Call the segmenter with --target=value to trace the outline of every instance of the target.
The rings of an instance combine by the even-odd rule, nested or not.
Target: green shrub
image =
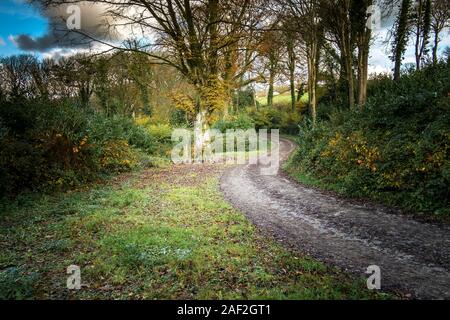
[[[395,82],[386,78],[377,79],[370,84],[368,102],[363,111],[355,110],[334,111],[327,120],[321,121],[314,127],[307,123],[302,124],[299,139],[299,148],[292,160],[291,167],[305,173],[311,174],[324,185],[345,194],[360,197],[371,197],[387,203],[422,212],[433,212],[437,214],[449,214],[450,156],[450,105],[448,95],[450,91],[450,74],[448,66],[441,65],[405,75],[400,81]]]
[[[281,107],[266,108],[268,107],[259,108],[258,110],[254,109],[250,109],[249,112],[250,117],[252,118],[255,125],[256,129],[279,129],[281,133],[290,134],[294,134],[298,133],[298,127],[300,123],[301,117],[297,111],[293,112],[286,106]]]
[[[235,116],[229,116],[229,117],[225,119],[221,119],[215,122],[212,126],[212,128],[220,130],[223,133],[230,129],[236,130],[237,129],[247,130],[248,129],[255,128],[255,124],[254,121],[247,115],[242,113]]]
[[[254,97],[254,89],[250,87],[247,87],[247,88],[239,90],[234,94],[233,99],[233,105],[237,106],[238,110],[245,108],[246,106],[250,106],[255,104]]]
[[[174,127],[185,127],[190,125],[189,120],[188,122],[188,117],[185,111],[181,109],[175,108],[170,114],[170,124]]]
[[[167,144],[171,143],[172,129],[170,125],[166,124],[156,124],[152,125],[149,125],[147,128],[149,134],[155,139],[157,143],[163,144]]]
[[[102,147],[102,153],[100,158],[100,162],[101,166],[109,172],[120,172],[129,170],[137,167],[139,163],[138,153],[130,146],[126,140],[110,140]]]
[[[0,184],[0,196],[7,194],[16,194],[25,190],[58,189],[67,189],[97,179],[100,174],[129,170],[137,166],[141,152],[155,153],[158,146],[157,142],[146,129],[135,124],[132,119],[116,116],[107,117],[106,115],[78,108],[68,102],[42,102],[37,100],[29,101],[24,99],[17,101],[3,101],[0,106]],[[119,142],[123,149],[112,147]]]
[[[267,108],[261,108],[257,109],[250,109],[249,112],[250,117],[252,118],[255,124],[255,126],[257,130],[262,129],[267,129],[272,127],[271,119],[269,118]]]
[[[147,126],[147,131],[150,136],[155,140],[155,149],[152,155],[159,155],[165,157],[169,157],[172,146],[172,140],[171,142],[172,134],[172,130],[173,130],[171,126],[167,124],[155,124]]]
[[[154,152],[156,141],[144,128],[135,124],[132,119],[117,116],[107,117],[101,114],[93,114],[88,121],[87,133],[95,143],[101,143],[112,140],[125,139],[133,146],[150,153]]]

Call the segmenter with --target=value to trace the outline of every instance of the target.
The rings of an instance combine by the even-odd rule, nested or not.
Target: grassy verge
[[[326,182],[318,178],[311,174],[305,172],[300,168],[288,160],[283,166],[283,170],[292,178],[296,181],[304,185],[319,189],[326,190],[345,197],[367,202],[368,201],[386,206],[388,208],[392,208],[416,218],[421,219],[419,221],[445,223],[450,223],[450,216],[446,215],[431,215],[430,213],[417,211],[412,211],[408,209],[397,206],[389,199],[378,197],[366,197],[356,196],[351,193],[344,190],[342,188],[338,183],[334,183]]]
[[[288,162],[283,166],[283,170],[287,172],[290,177],[299,182],[305,185],[317,188],[332,191],[343,195],[347,195],[345,193],[339,192],[339,188],[335,185],[325,183],[318,179],[312,175],[306,173]]]
[[[180,166],[149,170],[120,177],[106,185],[94,187],[88,190],[56,195],[22,196],[15,201],[0,203],[0,298],[41,298],[76,299],[82,298],[147,299],[211,299],[258,298],[281,299],[357,299],[385,297],[366,291],[363,281],[352,281],[347,276],[316,261],[287,251],[271,240],[260,235],[246,218],[224,201],[218,188],[219,180],[223,166]],[[70,291],[66,289],[66,268],[73,264],[81,266],[82,290]]]

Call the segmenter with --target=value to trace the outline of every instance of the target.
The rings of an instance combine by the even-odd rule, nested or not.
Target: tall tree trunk
[[[203,161],[203,155],[204,149],[206,145],[209,141],[208,129],[209,129],[208,123],[206,118],[207,114],[205,110],[200,110],[197,114],[196,119],[194,125],[194,137],[195,141],[194,146],[194,156],[195,162],[199,163]]]
[[[224,119],[228,118],[230,111],[233,113],[235,109],[234,102],[234,96],[236,91],[239,98],[239,93],[238,91],[231,88],[232,89],[228,89],[228,101],[227,101],[223,111],[223,117]],[[239,103],[239,102],[240,101],[236,102]]]
[[[293,41],[290,37],[290,34],[287,43],[288,58],[289,76],[290,85],[291,101],[291,111],[295,111],[296,102],[295,83],[295,78],[296,58],[295,54]]]
[[[305,93],[304,88],[304,83],[300,83],[297,89],[297,93],[296,100],[297,103],[300,102],[300,101],[304,94]]]
[[[436,65],[438,62],[437,52],[438,52],[439,37],[439,33],[435,31],[434,32],[434,44],[432,50],[433,61],[433,65]]]
[[[269,107],[273,107],[274,86],[275,75],[275,71],[272,67],[270,70],[269,79],[269,85],[267,97],[267,106]]]
[[[208,119],[209,115],[208,108],[203,102],[202,104],[202,98],[200,94],[196,97],[196,107],[197,113],[196,118],[194,124],[194,161],[198,163],[203,161],[203,155],[204,149],[206,145],[210,140],[209,133],[209,126]]]
[[[228,103],[224,106],[224,110],[223,115],[225,119],[231,110],[233,113],[237,108],[238,103],[239,105],[239,89],[235,90],[233,83],[233,70],[235,66],[236,61],[235,60],[234,54],[231,50],[227,52],[226,51],[225,55],[225,68],[224,72],[222,76],[224,81],[224,83],[227,87]],[[234,95],[237,91],[237,97],[236,106],[234,103]]]
[[[310,112],[314,126],[317,122],[317,77],[319,68],[320,54],[320,49],[322,44],[321,39],[322,27],[319,23],[317,17],[317,13],[315,5],[317,3],[313,2],[311,7],[310,18],[311,19],[309,23],[311,27],[311,31],[309,35],[309,40],[306,44],[306,52],[308,63],[308,86],[309,104]]]
[[[370,45],[371,34],[371,29],[367,27],[368,19],[374,18],[370,16],[367,18],[367,11],[372,4],[372,0],[366,0],[355,10],[361,10],[358,15],[359,19],[356,23],[357,32],[358,60],[358,104],[360,108],[363,108],[366,102],[367,98],[368,65]]]
[[[209,23],[208,27],[209,31],[209,36],[211,51],[209,59],[209,64],[210,72],[211,76],[215,77],[218,76],[218,48],[219,44],[218,23],[219,19],[218,4],[218,0],[208,0],[208,5]]]
[[[439,36],[442,31],[450,26],[450,2],[447,0],[433,0],[431,7],[431,29],[433,33],[434,37],[433,42],[432,53],[433,65],[436,65],[438,62],[438,47],[441,40]]]
[[[268,107],[273,107],[274,86],[275,80],[278,70],[279,63],[279,59],[277,49],[279,49],[274,47],[270,49],[268,58],[269,60],[269,86],[267,98],[267,103]]]
[[[416,17],[415,25],[416,33],[416,38],[414,43],[415,51],[415,56],[416,70],[420,70],[420,63],[421,59],[420,50],[421,45],[420,44],[422,24],[422,13],[423,7],[422,0],[418,0],[416,3],[415,13]]]
[[[290,84],[291,102],[291,109],[294,113],[296,106],[296,98],[295,81],[295,71],[291,70],[290,71]]]
[[[428,44],[431,27],[431,0],[419,0],[417,4],[416,13],[416,32],[415,49],[416,69],[420,71],[423,57],[426,53]]]
[[[416,35],[415,52],[415,56],[416,70],[420,70],[420,66],[421,58],[419,50],[419,46],[420,36],[419,34]]]
[[[400,73],[403,57],[406,47],[408,41],[409,31],[409,15],[411,4],[411,0],[402,0],[400,11],[396,23],[395,37],[394,41],[393,50],[393,59],[395,64],[394,69],[394,80],[398,80],[400,77]]]
[[[252,95],[253,103],[256,111],[257,109],[258,111],[258,104],[256,95],[256,91],[253,87],[252,91]]]
[[[344,70],[345,78],[347,86],[347,93],[348,105],[350,109],[354,108],[355,104],[354,70],[353,65],[353,47],[351,15],[350,7],[351,3],[349,0],[345,0],[340,3],[341,7],[339,13],[339,34],[338,36],[340,40],[339,45],[341,53],[341,62]]]
[[[308,61],[308,88],[309,102],[310,112],[314,125],[317,121],[317,98],[316,94],[317,80],[317,74],[318,60],[317,62],[318,54],[318,46],[317,42],[313,42],[309,44],[307,57]]]
[[[358,82],[358,104],[360,108],[363,108],[366,103],[367,99],[367,93],[368,71],[369,49],[362,51],[361,64],[361,66],[359,71]]]
[[[152,111],[153,111],[150,104],[149,93],[149,91],[146,85],[144,84],[139,84],[139,86],[141,93],[141,100],[143,107],[144,114],[151,117],[153,113]]]
[[[355,95],[354,80],[353,61],[351,52],[346,51],[343,55],[345,74],[347,85],[348,101],[348,105],[350,109],[354,108],[355,104]],[[347,46],[346,46],[348,50],[351,47]]]

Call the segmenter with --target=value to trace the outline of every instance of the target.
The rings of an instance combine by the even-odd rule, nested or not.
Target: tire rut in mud
[[[334,265],[357,276],[364,277],[368,265],[378,265],[381,269],[381,284],[383,290],[399,290],[409,293],[418,298],[450,299],[450,226],[416,221],[409,216],[393,214],[382,206],[357,204],[346,199],[303,186],[286,178],[281,174],[270,176],[260,175],[260,167],[256,165],[246,165],[229,168],[221,178],[221,189],[227,200],[247,215],[249,219],[261,229],[269,232],[282,242],[321,261]],[[295,147],[290,140],[280,139],[280,156],[284,161]]]

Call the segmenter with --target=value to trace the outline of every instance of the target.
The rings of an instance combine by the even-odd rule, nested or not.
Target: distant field
[[[291,97],[289,92],[287,92],[274,97],[274,104],[290,104],[291,102]],[[267,96],[259,96],[261,97],[257,97],[257,101],[263,106],[267,105]],[[301,97],[302,102],[307,102],[308,100],[308,94],[306,93]]]

